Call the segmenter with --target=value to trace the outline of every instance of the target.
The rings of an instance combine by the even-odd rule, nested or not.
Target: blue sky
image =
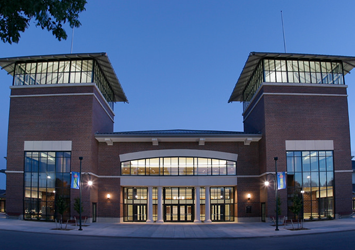
[[[127,96],[129,104],[119,103],[115,105],[115,131],[123,131],[161,129],[198,129],[243,131],[242,103],[227,103],[231,93],[250,52],[284,52],[280,11],[283,10],[287,49],[287,53],[304,53],[355,56],[355,1],[309,1],[300,0],[296,1],[178,0],[112,0],[98,1],[88,0],[86,11],[80,14],[81,27],[74,31],[73,53],[98,52],[107,52],[111,62]],[[51,33],[42,30],[31,22],[30,28],[21,35],[20,43],[11,45],[0,42],[0,58],[7,57],[70,53],[72,30],[67,28],[68,40],[59,42]],[[6,152],[10,86],[13,79],[3,69],[0,74],[0,170],[6,167]],[[354,135],[355,103],[355,71],[345,77],[348,88],[348,96],[351,134]],[[0,173],[0,189],[5,189],[5,175]],[[355,146],[355,139],[352,140],[353,149]]]

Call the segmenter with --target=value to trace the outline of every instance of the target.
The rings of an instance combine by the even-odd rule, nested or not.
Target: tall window
[[[211,187],[211,220],[214,221],[234,221],[234,188],[232,187]]]
[[[70,202],[70,166],[71,152],[25,152],[24,191],[24,219],[33,220],[41,220],[52,221],[60,215],[56,211],[56,201],[60,195],[65,201],[68,206],[63,218],[70,218],[70,212],[69,206]]]
[[[236,162],[232,161],[223,160],[217,159],[203,158],[185,157],[167,157],[163,158],[154,158],[126,161],[121,163],[121,175],[129,175],[152,176],[162,175],[171,176],[175,176],[180,175],[184,176],[191,175],[236,175]]]
[[[293,60],[281,59],[267,58],[262,60],[261,60],[250,78],[250,79],[243,92],[243,106],[245,110],[263,82],[282,83],[299,83],[330,84],[341,85],[345,84],[342,63],[338,61],[324,61],[302,60]]]
[[[141,221],[141,222],[146,221],[147,217],[147,201],[148,197],[147,188],[135,188],[131,187],[133,188],[125,188],[123,189],[124,201],[124,208],[123,206],[124,214],[124,221],[127,222],[138,221],[136,222]]]
[[[303,190],[304,210],[303,215],[305,219],[314,219],[332,217],[334,216],[334,178],[333,155],[333,151],[289,151],[287,154],[287,175],[288,197],[288,207],[292,206],[292,200],[293,196]],[[292,215],[290,211],[288,211],[290,217]]]
[[[37,62],[16,63],[13,85],[32,85],[55,84],[82,83],[95,83],[110,106],[113,110],[114,97],[114,93],[105,76],[98,63],[91,59],[86,59],[82,60],[69,60]]]

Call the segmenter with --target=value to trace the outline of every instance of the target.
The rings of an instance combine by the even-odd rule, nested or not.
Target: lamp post
[[[278,224],[278,190],[277,173],[277,163],[278,157],[274,157],[275,165],[275,192],[276,208],[276,227],[275,231],[279,231]]]
[[[301,192],[302,200],[302,227],[303,229],[304,217],[304,194],[305,192],[302,188]]]
[[[83,157],[79,157],[80,163],[80,177],[79,188],[80,192],[79,199],[79,228],[78,230],[82,231],[82,217],[81,213],[82,209],[82,201],[81,203],[82,195],[82,178],[81,174],[82,170],[82,163]]]

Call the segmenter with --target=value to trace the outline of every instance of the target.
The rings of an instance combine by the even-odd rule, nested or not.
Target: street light
[[[305,192],[302,188],[301,192],[302,198],[302,227],[303,229],[304,217],[304,194]]]
[[[275,165],[275,192],[276,208],[276,227],[275,231],[279,231],[278,224],[278,190],[277,173],[277,163],[278,157],[274,157]]]
[[[277,174],[277,163],[278,157],[274,157],[275,165],[275,178],[274,182],[275,193],[276,209],[276,227],[275,231],[279,231],[278,224],[278,191]],[[264,184],[267,188],[270,184],[270,182],[269,181],[265,181]]]
[[[79,228],[78,230],[82,231],[82,217],[81,213],[82,209],[82,201],[81,203],[82,195],[82,178],[81,174],[82,170],[82,163],[83,157],[79,157],[80,163],[80,177],[79,188],[80,192],[79,201]]]

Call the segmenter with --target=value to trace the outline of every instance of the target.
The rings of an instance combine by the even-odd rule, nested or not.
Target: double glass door
[[[141,222],[146,221],[147,210],[147,206],[145,204],[143,205],[133,205],[133,221],[137,222]]]
[[[211,220],[214,221],[225,221],[225,205],[219,204],[214,204],[212,205],[211,206]]]
[[[193,221],[194,218],[193,213],[194,208],[193,205],[184,205],[178,204],[180,205],[165,205],[164,207],[165,221],[168,222],[189,222]]]

